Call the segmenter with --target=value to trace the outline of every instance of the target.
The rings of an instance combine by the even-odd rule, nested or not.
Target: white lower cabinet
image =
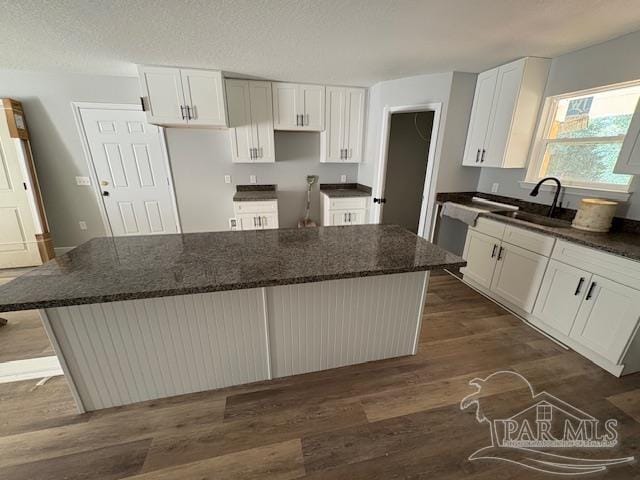
[[[640,291],[633,289],[597,275],[593,275],[569,336],[611,362],[618,365],[636,329],[640,315]]]
[[[536,296],[546,268],[548,258],[541,255],[507,243],[474,230],[470,229],[468,234],[463,256],[467,262],[467,266],[460,270],[464,275],[465,280],[471,280],[476,284],[489,290],[503,299],[529,313],[532,311]]]
[[[500,241],[487,235],[469,229],[463,256],[468,264],[460,270],[464,275],[466,280],[468,278],[487,289],[491,287],[492,279],[496,263],[496,256]]]
[[[582,270],[555,260],[550,260],[538,297],[533,314],[541,322],[564,334],[569,335],[588,286],[591,279],[591,274]]]
[[[277,200],[270,200],[266,201],[248,201],[250,202],[238,201],[234,202],[234,212],[237,224],[239,230],[248,230],[275,229],[279,227],[278,216],[278,209]]]
[[[347,197],[333,198],[323,193],[321,195],[321,226],[359,225],[367,223],[367,207],[370,197]]]
[[[498,252],[496,266],[491,285],[491,290],[511,303],[530,313],[533,309],[534,303],[548,263],[548,258],[541,255],[504,242],[500,246]]]
[[[616,376],[640,371],[640,337],[638,333],[640,320],[640,262],[635,261],[523,229],[484,218],[480,218],[475,227],[469,227],[463,256],[468,265],[461,270],[465,281],[517,313],[544,332],[557,339]]]

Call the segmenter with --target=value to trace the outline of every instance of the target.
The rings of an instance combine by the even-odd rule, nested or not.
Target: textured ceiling
[[[136,63],[216,68],[228,72],[272,79],[358,85],[369,85],[382,80],[420,74],[455,70],[477,72],[519,57],[530,55],[552,57],[640,29],[640,0],[210,0],[0,0],[0,68],[134,75]]]

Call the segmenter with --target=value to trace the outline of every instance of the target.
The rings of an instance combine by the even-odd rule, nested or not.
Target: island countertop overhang
[[[390,225],[363,225],[359,226],[284,229],[238,232],[214,232],[134,237],[106,237],[96,238],[0,287],[0,312],[141,299],[245,289],[460,267],[466,263],[463,259],[398,226]]]

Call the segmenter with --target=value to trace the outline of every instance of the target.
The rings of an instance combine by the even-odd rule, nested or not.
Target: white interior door
[[[143,112],[132,110],[100,109],[82,108],[80,111],[88,145],[103,198],[104,206],[114,236],[174,233],[178,231],[176,214],[170,176],[162,145],[161,133],[158,126],[147,124]]]
[[[10,137],[6,122],[0,122],[0,268],[13,268],[38,265],[42,263],[39,253],[35,236],[35,225],[25,187],[25,180],[17,151],[16,139]]]

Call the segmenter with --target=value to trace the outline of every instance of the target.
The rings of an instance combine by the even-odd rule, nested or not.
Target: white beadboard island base
[[[81,412],[89,411],[154,399],[264,380],[387,358],[415,354],[427,284],[428,271],[414,272],[260,288],[58,307],[41,310],[42,318]]]

